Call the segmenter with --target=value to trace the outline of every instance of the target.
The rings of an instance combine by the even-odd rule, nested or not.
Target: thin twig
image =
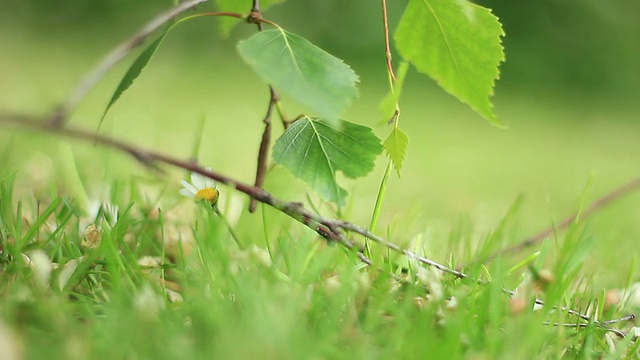
[[[73,111],[86,95],[105,75],[109,70],[135,48],[144,43],[147,37],[180,14],[210,0],[186,0],[173,8],[161,14],[145,25],[132,37],[124,42],[114,49],[94,68],[90,72],[86,74],[60,107],[58,107],[50,120],[54,125],[58,126],[63,125],[66,121],[70,112]]]
[[[279,98],[275,90],[272,86],[269,86],[270,94],[270,99],[266,114],[263,120],[264,128],[259,150],[256,172],[256,176],[254,185],[259,188],[263,187],[267,171],[268,158],[271,139],[271,132],[272,128],[271,124],[271,120],[274,108],[279,100]],[[254,212],[258,202],[252,198],[249,207],[249,212]]]
[[[0,113],[0,122],[13,123],[20,126],[100,144],[117,149],[130,155],[147,166],[156,162],[167,164],[203,175],[225,185],[233,187],[239,191],[288,215],[313,230],[328,241],[335,241],[350,250],[355,251],[359,259],[368,265],[372,265],[372,261],[364,255],[361,248],[345,236],[342,230],[352,231],[419,262],[455,276],[482,284],[487,284],[486,281],[475,279],[464,273],[450,268],[398,246],[373,233],[358,225],[342,220],[326,218],[307,209],[299,202],[287,202],[277,199],[263,189],[241,182],[223,174],[202,167],[192,161],[178,159],[165,154],[140,148],[128,143],[102,135],[68,127],[61,127],[31,116]],[[624,338],[625,333],[605,326],[612,322],[604,323],[593,321],[596,326]],[[587,321],[592,321],[591,317],[561,306],[560,309]],[[516,293],[502,287],[503,292],[512,296]],[[541,299],[535,299],[536,304],[545,305]]]
[[[589,322],[592,318],[587,315],[583,314],[577,311],[571,309],[564,306],[560,307],[561,310],[567,312],[568,314],[573,315]],[[516,295],[516,292],[508,289],[503,288],[502,291],[507,294],[513,297],[514,296]],[[536,298],[535,300],[534,298],[534,303],[541,306],[546,306],[545,302],[543,300]]]
[[[324,220],[328,223],[346,230],[352,231],[378,243],[392,250],[403,254],[408,257],[425,264],[434,267],[443,272],[451,274],[459,278],[470,278],[467,274],[449,268],[443,265],[426,258],[408,250],[402,248],[395,244],[390,242],[366,229],[350,222],[339,220]]]
[[[635,320],[636,316],[635,314],[630,314],[621,318],[608,320],[609,321],[605,321],[599,322],[604,325],[608,325],[620,322],[624,322],[628,321]]]
[[[344,246],[348,249],[355,252],[356,255],[361,261],[369,266],[374,266],[371,260],[367,258],[360,247],[356,247],[354,243],[347,238],[342,230],[338,227],[330,228],[330,229],[334,234],[338,235],[339,239],[338,242]]]
[[[260,4],[259,0],[253,0],[253,3],[250,16],[251,19],[257,19],[261,18],[261,15]],[[261,22],[257,22],[256,24],[258,29],[258,31],[262,31],[263,27]]]
[[[394,83],[396,82],[396,77],[393,69],[392,60],[392,56],[389,38],[389,29],[388,22],[387,7],[386,0],[382,0],[383,27],[384,28],[385,54],[386,62],[389,74]]]
[[[525,239],[518,243],[505,248],[489,255],[477,263],[468,264],[464,266],[475,265],[488,262],[498,257],[509,253],[516,252],[535,245],[554,233],[555,231],[565,229],[574,222],[578,218],[582,219],[587,218],[607,205],[621,198],[635,190],[640,188],[640,176],[622,185],[596,200],[584,211],[579,211],[564,219],[559,224],[550,226],[538,233]]]
[[[591,324],[587,323],[560,323],[556,322],[552,323],[548,321],[544,321],[542,325],[554,326],[558,327],[559,326],[571,328],[586,328]],[[616,329],[610,328],[606,326],[602,325],[602,323],[598,324],[594,322],[598,327],[602,329],[613,333],[617,336],[621,338],[626,337],[626,333]]]
[[[544,324],[542,325],[560,326],[565,327],[571,327],[578,328],[576,327],[585,328],[590,324],[586,323],[562,323],[546,321],[542,323]]]
[[[619,330],[611,328],[606,325],[608,325],[619,322],[630,321],[636,318],[635,314],[631,314],[618,319],[613,319],[608,321],[596,322],[594,320],[594,324],[601,328],[605,330],[613,333],[619,337],[622,338],[626,337],[627,334]],[[547,321],[542,324],[547,325],[558,326],[576,328],[586,328],[590,323],[565,323],[551,322]],[[591,319],[585,319],[589,321]],[[635,337],[633,340],[636,341]]]

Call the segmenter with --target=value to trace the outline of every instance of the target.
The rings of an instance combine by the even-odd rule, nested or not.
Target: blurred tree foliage
[[[618,97],[637,97],[636,84],[640,78],[640,0],[588,0],[574,1],[540,0],[532,2],[518,2],[510,0],[478,0],[478,4],[491,8],[503,24],[507,35],[504,41],[508,61],[503,65],[501,86],[512,84],[548,89],[573,91],[591,95],[606,95]],[[310,0],[290,0],[268,12],[268,16],[294,32],[306,37],[330,52],[339,52],[344,58],[361,59],[381,58],[382,42],[380,5],[378,1]],[[140,23],[173,4],[171,0],[22,0],[18,1],[0,0],[0,21],[9,21],[23,28],[38,32],[61,28],[68,32],[89,27],[101,27],[119,37],[138,27]],[[392,29],[396,24],[407,1],[388,1]],[[200,24],[201,31],[211,31],[211,24]],[[213,4],[204,4],[201,9],[212,10]]]
[[[640,1],[632,0],[613,0],[609,1],[593,0],[570,1],[542,0],[531,2],[517,2],[506,0],[481,0],[481,4],[493,9],[503,24],[507,35],[504,41],[507,53],[507,62],[504,73],[526,83],[531,83],[543,86],[547,84],[598,94],[607,93],[616,96],[637,96],[638,92],[636,83],[640,80],[640,40]]]

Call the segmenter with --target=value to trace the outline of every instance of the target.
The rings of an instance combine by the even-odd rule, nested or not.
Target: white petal
[[[195,194],[189,190],[187,189],[182,189],[178,192],[184,196],[191,198],[195,198]]]
[[[200,174],[198,173],[193,172],[191,175],[191,179],[194,186],[198,189],[202,189],[204,188],[206,183],[205,180],[206,178]]]
[[[206,177],[205,178],[205,186],[211,188],[216,188],[216,183],[213,179]],[[212,172],[212,168],[210,167],[205,167],[205,170]]]
[[[191,184],[184,180],[181,180],[181,182],[185,189],[193,193],[193,194],[197,193],[198,189]]]
[[[205,187],[212,188],[216,189],[216,184],[214,180],[209,178],[205,178]]]

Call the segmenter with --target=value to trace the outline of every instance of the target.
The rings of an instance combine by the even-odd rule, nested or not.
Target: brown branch
[[[192,160],[182,160],[166,154],[140,148],[132,144],[103,135],[67,126],[59,126],[32,116],[17,114],[6,114],[0,113],[0,122],[17,124],[19,126],[99,144],[119,150],[130,155],[144,166],[156,168],[159,162],[197,173],[232,187],[256,200],[271,206],[281,211],[315,231],[325,239],[341,243],[350,242],[331,229],[335,222],[320,216],[304,208],[303,204],[298,202],[285,202],[274,197],[269,193],[262,189],[242,182],[212,170],[205,169]],[[359,249],[351,242],[347,247],[351,249]]]
[[[579,211],[562,220],[559,224],[550,226],[538,233],[525,239],[518,243],[505,248],[489,255],[480,261],[465,265],[466,266],[475,265],[488,262],[499,256],[518,251],[534,246],[555,232],[566,228],[579,218],[587,218],[607,205],[621,198],[635,190],[640,188],[640,176],[618,187],[595,201],[584,211]]]
[[[272,86],[269,86],[270,92],[270,99],[267,111],[263,121],[265,126],[262,137],[259,150],[255,181],[254,183],[255,187],[262,188],[263,186],[267,170],[268,157],[271,138],[271,120],[274,108],[279,100],[279,98]],[[249,212],[254,212],[258,202],[252,198],[249,207]]]
[[[105,75],[109,70],[135,48],[143,44],[147,37],[180,14],[208,0],[187,0],[158,16],[144,26],[132,37],[121,44],[110,52],[98,65],[85,75],[76,87],[67,98],[62,105],[57,108],[50,120],[54,125],[58,126],[63,125],[66,121],[71,111],[73,111],[86,95]]]
[[[17,114],[0,114],[0,122],[11,123],[41,131],[78,139],[114,148],[130,155],[146,166],[156,166],[158,162],[170,165],[197,173],[232,187],[256,200],[271,206],[284,213],[311,229],[329,241],[335,241],[350,250],[355,252],[359,259],[369,266],[374,265],[363,253],[362,248],[346,237],[342,230],[354,232],[374,241],[390,249],[426,265],[434,267],[443,272],[481,284],[488,282],[472,278],[466,274],[450,268],[398,246],[360,226],[343,220],[326,218],[307,209],[299,202],[287,202],[277,199],[263,189],[241,182],[230,177],[212,170],[205,169],[193,161],[183,160],[161,153],[136,147],[136,146],[113,138],[79,129],[59,126],[35,117]],[[606,326],[612,322],[601,323],[594,321],[596,325],[619,336],[624,337],[626,333]],[[591,322],[591,317],[561,306],[562,310]],[[502,287],[503,292],[512,296],[516,293]],[[544,305],[543,300],[535,299],[535,304]]]

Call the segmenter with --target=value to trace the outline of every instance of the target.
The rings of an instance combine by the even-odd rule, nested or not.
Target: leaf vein
[[[428,0],[423,0],[424,4],[428,8],[437,24],[448,51],[455,69],[458,74],[462,80],[466,89],[471,93],[475,93],[469,85],[467,80],[465,76],[463,75],[459,65],[457,57],[454,54],[451,44],[438,15],[435,10],[431,6]]]

